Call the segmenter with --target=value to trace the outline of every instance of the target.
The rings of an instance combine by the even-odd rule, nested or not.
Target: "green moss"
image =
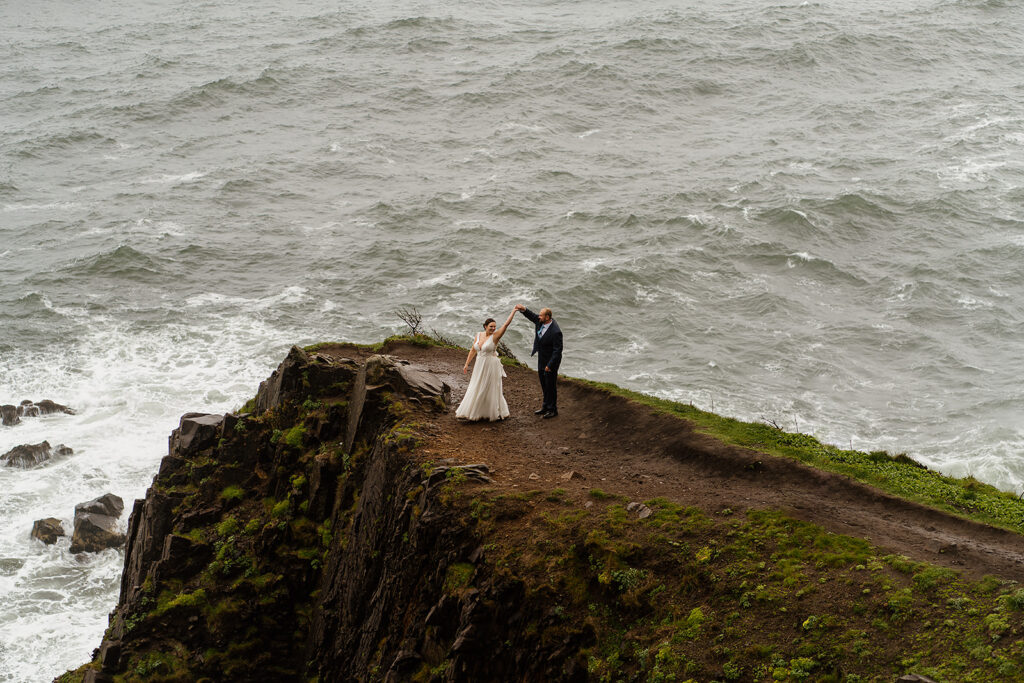
[[[233,516],[229,516],[217,525],[217,532],[219,536],[226,537],[237,533],[240,528],[240,525],[237,519]]]
[[[150,614],[153,616],[159,616],[171,610],[178,608],[188,608],[201,609],[207,605],[207,594],[205,590],[201,588],[193,592],[183,592],[173,596],[169,591],[164,591],[158,599],[157,606],[155,610]]]
[[[285,432],[284,432],[282,440],[289,446],[296,448],[301,448],[304,435],[305,435],[305,427],[301,424],[297,424]]]
[[[290,504],[288,500],[282,500],[273,505],[271,509],[271,516],[276,519],[283,519],[289,515]]]
[[[235,501],[242,499],[245,494],[245,490],[239,486],[235,485],[229,485],[222,490],[220,494],[221,499],[228,502]]]
[[[446,593],[453,593],[462,588],[468,586],[475,571],[475,567],[471,564],[467,563],[453,563],[447,568],[443,588]]]

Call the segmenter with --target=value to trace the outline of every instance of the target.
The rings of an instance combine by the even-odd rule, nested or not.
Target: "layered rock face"
[[[416,416],[446,410],[450,388],[429,372],[388,356],[370,356],[362,361],[293,349],[277,371],[261,385],[251,413],[220,415],[187,414],[170,437],[169,453],[145,499],[136,501],[130,519],[120,600],[94,661],[71,677],[100,682],[143,669],[164,680],[303,681],[556,679],[584,678],[584,669],[569,654],[587,633],[572,633],[554,647],[526,634],[522,649],[502,648],[512,625],[541,616],[549,606],[525,599],[522,583],[508,577],[476,575],[473,590],[454,591],[443,588],[454,566],[473,568],[482,555],[481,543],[463,517],[439,499],[445,470],[424,466],[416,459]],[[468,467],[464,476],[486,479],[486,467]]]

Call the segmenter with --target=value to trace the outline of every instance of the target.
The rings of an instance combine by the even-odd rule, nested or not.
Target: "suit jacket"
[[[530,356],[539,354],[540,367],[548,366],[552,371],[557,372],[562,358],[562,333],[556,321],[553,318],[543,337],[538,337],[536,333],[543,327],[538,315],[527,309],[522,312],[535,326],[533,349]]]

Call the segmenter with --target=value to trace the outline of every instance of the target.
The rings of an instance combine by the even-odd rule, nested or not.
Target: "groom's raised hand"
[[[526,308],[524,305],[520,304],[516,304],[514,308],[515,308],[516,311],[521,312],[525,310]]]

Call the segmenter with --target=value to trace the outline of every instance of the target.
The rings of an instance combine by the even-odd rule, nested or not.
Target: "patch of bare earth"
[[[748,509],[775,508],[836,533],[859,537],[888,552],[958,570],[974,578],[990,575],[1017,580],[1024,574],[1024,536],[960,518],[880,492],[844,476],[817,470],[793,461],[729,445],[695,431],[684,419],[655,412],[647,407],[564,378],[559,381],[559,417],[546,420],[532,414],[542,401],[536,370],[507,366],[504,392],[512,416],[501,422],[468,423],[454,418],[454,410],[465,391],[470,376],[462,373],[465,352],[393,342],[383,352],[408,360],[440,377],[452,387],[452,409],[423,426],[430,440],[423,448],[431,460],[451,459],[460,464],[487,463],[496,486],[514,491],[565,489],[565,499],[582,505],[593,488],[639,502],[660,497],[684,506],[695,506],[713,514],[727,508],[739,514]],[[371,352],[345,344],[320,350],[336,357],[361,357]]]

